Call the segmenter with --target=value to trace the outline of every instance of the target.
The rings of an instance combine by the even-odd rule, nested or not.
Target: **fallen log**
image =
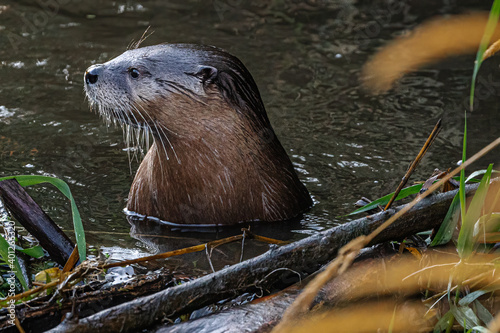
[[[155,333],[210,333],[214,332],[235,333],[257,333],[270,332],[275,325],[280,321],[286,309],[290,306],[300,293],[301,289],[294,286],[279,295],[264,302],[247,304],[243,306],[225,310],[197,319],[188,321],[180,324],[161,327],[151,331]]]
[[[14,179],[0,181],[0,199],[4,202],[5,206],[15,219],[34,237],[38,240],[40,245],[47,251],[53,260],[62,266],[67,262],[75,246],[73,242],[68,237],[29,195],[19,183]]]
[[[334,258],[340,248],[351,240],[361,235],[368,235],[403,206],[385,211],[341,225],[282,247],[275,246],[262,255],[184,284],[116,306],[79,320],[66,320],[49,332],[136,332],[151,326],[166,317],[173,318],[219,301],[242,293],[253,288],[270,289],[277,280],[283,284],[295,282],[289,276],[298,272],[305,276],[315,271]],[[371,245],[391,240],[402,239],[416,233],[439,227],[457,190],[426,197],[389,227],[372,240]],[[466,187],[468,195],[477,188],[477,184]]]
[[[240,306],[228,308],[196,319],[173,325],[166,325],[155,328],[152,332],[157,333],[189,333],[193,332],[202,333],[220,332],[229,333],[259,333],[270,332],[275,325],[280,321],[285,311],[295,300],[301,292],[303,287],[317,274],[313,274],[305,279],[277,293]],[[373,266],[373,259],[381,256],[388,258],[398,252],[390,244],[384,243],[362,250],[352,267],[342,275],[329,282],[316,297],[314,304],[324,306],[333,306],[342,301],[347,301],[350,290],[367,280],[366,273]],[[378,281],[377,277],[370,276],[373,280]],[[360,275],[360,266],[364,274]]]

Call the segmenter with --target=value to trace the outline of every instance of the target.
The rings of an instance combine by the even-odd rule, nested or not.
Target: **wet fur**
[[[290,219],[310,208],[312,202],[307,190],[299,180],[287,155],[273,131],[256,85],[250,74],[238,59],[219,49],[213,47],[181,44],[173,45],[168,44],[128,51],[121,56],[105,64],[102,80],[95,87],[85,86],[90,101],[94,102],[104,116],[140,128],[145,128],[153,134],[154,141],[138,170],[131,188],[127,209],[144,215],[153,216],[172,223],[204,225],[211,224],[224,225],[247,221],[276,221]],[[145,78],[141,86],[133,86],[130,80],[118,75],[131,66],[140,67]]]

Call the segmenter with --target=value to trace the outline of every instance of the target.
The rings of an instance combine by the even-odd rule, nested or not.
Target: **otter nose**
[[[85,82],[88,84],[94,84],[98,81],[99,75],[101,75],[102,70],[103,66],[101,65],[92,65],[94,66],[89,67],[86,72],[85,75]]]

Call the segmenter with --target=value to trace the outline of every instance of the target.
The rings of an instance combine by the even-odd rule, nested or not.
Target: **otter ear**
[[[199,70],[198,71],[195,75],[197,77],[204,83],[213,83],[218,74],[218,70],[214,67],[210,66],[199,66]]]

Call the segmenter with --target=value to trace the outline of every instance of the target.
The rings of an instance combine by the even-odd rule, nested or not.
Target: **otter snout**
[[[87,85],[94,84],[98,81],[99,77],[101,74],[103,69],[103,65],[97,64],[99,65],[94,65],[88,68],[85,74],[85,82]]]

